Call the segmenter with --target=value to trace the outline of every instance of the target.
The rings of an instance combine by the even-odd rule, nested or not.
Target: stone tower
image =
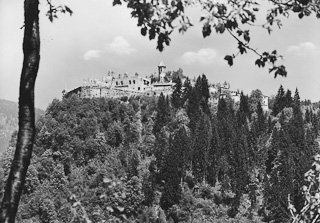
[[[158,66],[158,74],[159,80],[161,80],[161,76],[163,75],[160,75],[165,73],[166,66],[162,60]]]

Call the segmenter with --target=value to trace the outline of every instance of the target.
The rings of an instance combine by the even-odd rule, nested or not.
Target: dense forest
[[[18,103],[16,102],[0,99],[0,155],[9,145],[9,143],[12,133],[18,129]],[[44,116],[44,111],[40,109],[36,108],[35,109],[35,113],[36,119],[40,116]]]
[[[240,103],[235,103],[228,95],[215,103],[210,99],[207,77],[203,75],[198,77],[193,87],[188,79],[183,83],[177,78],[172,96],[146,97],[136,97],[116,99],[106,98],[82,99],[75,95],[61,100],[54,99],[47,109],[45,116],[39,118],[36,124],[37,131],[33,154],[17,216],[16,222],[155,222],[288,222],[305,208],[308,201],[307,196],[314,185],[312,181],[320,167],[312,170],[313,158],[319,151],[317,140],[320,122],[320,111],[318,107],[307,102],[301,102],[297,88],[293,96],[289,88],[286,92],[281,85],[273,100],[270,112],[264,112],[261,103],[261,91],[255,90],[249,96],[241,93]],[[9,171],[17,136],[14,132],[10,145],[0,158],[0,199],[2,199],[5,184]]]

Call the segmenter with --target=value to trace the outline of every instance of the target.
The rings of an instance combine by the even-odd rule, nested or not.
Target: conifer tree
[[[190,95],[190,93],[192,89],[191,83],[189,78],[187,77],[184,82],[183,84],[182,97],[182,105],[186,102]]]
[[[316,114],[312,112],[311,114],[312,120],[311,119],[314,135],[317,136],[318,134],[319,127],[318,123],[319,125],[318,121],[317,116]]]
[[[293,99],[291,95],[291,92],[288,88],[285,95],[285,107],[292,107]]]
[[[194,131],[198,118],[199,120],[200,112],[200,108],[199,95],[196,88],[194,86],[191,90],[188,100],[187,113],[190,120],[190,121],[189,125],[191,130]]]
[[[257,121],[258,131],[258,135],[261,135],[265,130],[266,126],[265,121],[265,117],[262,107],[261,103],[259,100],[257,107],[257,114],[258,116]]]
[[[204,113],[209,114],[209,112],[208,101],[210,97],[209,88],[208,80],[204,74],[202,74],[201,81],[201,99],[200,104],[203,112],[206,112]]]
[[[171,97],[171,102],[173,107],[176,108],[176,109],[181,107],[182,105],[182,85],[180,77],[178,77],[174,79],[175,86],[174,84],[173,91]]]
[[[185,173],[187,165],[186,164],[188,159],[189,147],[190,146],[188,132],[187,134],[186,128],[181,126],[178,131],[171,135],[169,139],[169,149],[168,153],[165,158],[163,166],[161,170],[161,176],[165,182],[164,189],[160,202],[163,209],[166,210],[175,204],[178,204],[181,197],[181,188],[180,184]]]
[[[200,182],[205,180],[207,175],[208,163],[208,158],[212,134],[211,122],[208,116],[204,113],[202,113],[196,127],[194,135],[193,151],[192,168],[193,173],[196,179]]]
[[[310,110],[308,109],[310,108],[307,108],[305,114],[305,118],[304,119],[305,123],[310,123],[311,121],[311,116],[312,114]]]
[[[274,160],[272,170],[270,176],[270,187],[266,187],[266,198],[270,208],[273,220],[276,222],[286,222],[290,219],[290,214],[288,208],[288,194],[292,195],[292,198],[295,199],[295,194],[294,194],[296,187],[295,172],[296,168],[293,155],[291,150],[292,148],[292,144],[289,135],[281,128],[278,133],[277,142],[275,143],[278,147],[278,151]]]
[[[153,131],[153,132],[156,136],[160,131],[163,126],[165,126],[168,121],[168,116],[169,116],[168,112],[169,108],[168,107],[168,102],[167,102],[165,97],[162,92],[161,93],[158,100],[157,107],[157,114],[155,120]]]
[[[298,89],[296,89],[296,90],[293,103],[293,116],[290,123],[290,136],[293,142],[296,146],[302,150],[304,146],[305,139],[304,137],[305,135],[304,126],[302,113],[300,105],[300,99]]]
[[[251,118],[250,117],[250,112],[248,100],[248,97],[243,94],[243,92],[241,92],[240,99],[239,110],[238,108],[237,115],[237,119],[238,125],[239,127],[245,124],[247,124],[247,119]]]
[[[248,169],[248,145],[246,137],[246,136],[239,128],[240,132],[239,130],[237,134],[236,144],[237,146],[233,148],[232,167],[233,165],[233,175],[231,183],[232,183],[233,192],[235,193],[235,197],[232,205],[231,214],[230,212],[231,217],[235,216],[238,212],[238,210],[240,203],[241,196],[245,193],[249,182]]]
[[[286,104],[285,101],[285,93],[282,85],[280,85],[277,95],[276,95],[273,109],[272,114],[275,116],[284,108]]]
[[[221,148],[219,135],[218,130],[217,121],[215,116],[211,121],[212,130],[212,134],[210,146],[208,154],[208,161],[209,159],[208,166],[208,176],[207,180],[209,184],[214,185],[218,179],[219,159],[221,156]]]

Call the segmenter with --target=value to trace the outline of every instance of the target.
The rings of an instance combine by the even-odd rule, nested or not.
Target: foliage
[[[288,75],[284,65],[276,65],[277,60],[284,58],[275,50],[268,52],[258,52],[255,48],[250,46],[251,35],[247,25],[256,25],[259,12],[262,7],[261,3],[249,0],[233,1],[228,3],[207,1],[189,0],[165,1],[146,1],[142,2],[133,0],[114,0],[113,5],[120,5],[123,3],[132,10],[131,15],[137,19],[137,24],[141,29],[142,36],[148,36],[150,40],[157,39],[157,49],[163,52],[165,45],[169,47],[171,40],[170,36],[176,28],[181,33],[185,32],[192,26],[191,19],[186,12],[188,8],[197,6],[203,13],[199,19],[202,24],[202,34],[204,38],[209,37],[214,30],[217,34],[229,33],[237,43],[237,53],[230,55],[226,55],[224,58],[231,67],[237,55],[247,53],[248,49],[258,56],[254,63],[259,67],[265,67],[266,64],[270,63],[269,73],[274,72],[274,77]],[[320,8],[318,0],[302,0],[298,1],[290,0],[288,1],[277,0],[270,2],[272,3],[268,9],[265,22],[261,27],[267,30],[270,34],[274,25],[276,25],[280,28],[282,27],[281,16],[288,17],[290,13],[297,13],[300,19],[311,14],[315,14],[317,18],[320,18]]]
[[[319,147],[315,142],[319,116],[311,108],[303,115],[297,90],[290,107],[286,107],[275,117],[263,112],[260,101],[258,101],[256,111],[251,114],[249,97],[242,93],[238,110],[234,110],[230,101],[220,98],[216,114],[212,114],[207,109],[207,82],[204,75],[198,78],[194,87],[189,86],[190,91],[182,94],[181,98],[186,97],[185,105],[176,109],[171,101],[163,95],[157,98],[142,97],[138,100],[131,98],[126,102],[116,99],[97,98],[93,99],[81,99],[75,95],[60,101],[55,99],[49,106],[44,117],[37,120],[34,154],[29,168],[17,217],[17,222],[186,222],[286,222],[291,217],[288,199],[290,193],[290,202],[298,213],[304,209],[304,196],[299,189],[303,186],[303,175],[311,164],[310,159]],[[13,153],[14,142],[1,157],[0,176],[1,192],[4,187],[3,177],[7,176]]]
[[[292,223],[300,222],[304,223],[305,222],[317,222],[319,218],[320,214],[319,210],[320,202],[320,180],[319,176],[320,166],[320,156],[318,153],[314,158],[314,163],[313,161],[312,168],[304,174],[305,183],[302,188],[304,201],[304,204],[303,208],[299,211],[297,211],[291,203],[289,206],[289,208],[292,215]]]

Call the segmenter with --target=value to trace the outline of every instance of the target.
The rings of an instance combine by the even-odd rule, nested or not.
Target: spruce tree
[[[250,112],[248,100],[248,97],[243,94],[243,92],[241,92],[240,99],[239,110],[238,108],[237,115],[237,122],[239,127],[241,127],[243,125],[247,124],[247,120],[249,120],[250,116]]]
[[[265,130],[266,126],[265,121],[265,117],[262,107],[261,103],[259,100],[257,107],[257,114],[258,116],[257,120],[258,128],[258,135],[261,135]]]
[[[278,133],[277,142],[275,143],[278,147],[276,156],[273,162],[272,170],[270,176],[270,185],[266,189],[266,197],[274,222],[286,222],[290,219],[290,214],[288,208],[288,195],[290,194],[292,199],[296,198],[295,194],[296,184],[295,174],[296,168],[293,155],[291,150],[293,146],[291,142],[290,137],[283,129],[280,129]]]
[[[186,102],[190,95],[190,93],[192,89],[191,83],[189,78],[187,77],[184,82],[183,84],[182,97],[182,105]]]
[[[215,116],[211,121],[212,130],[212,134],[210,146],[208,154],[208,176],[207,180],[211,185],[215,185],[216,181],[218,180],[218,176],[219,158],[220,158],[222,153],[221,150],[220,140],[218,130],[217,121]]]
[[[305,139],[305,135],[303,119],[302,113],[300,105],[300,99],[298,89],[296,89],[296,90],[293,103],[293,116],[290,123],[290,136],[293,142],[296,146],[302,150],[304,146]]]
[[[178,77],[174,79],[175,86],[174,84],[173,91],[171,97],[171,102],[173,107],[177,109],[181,107],[182,107],[182,86],[181,79]]]
[[[190,120],[190,121],[189,125],[191,130],[194,131],[198,118],[199,120],[200,112],[200,108],[199,95],[195,87],[194,86],[191,90],[188,100],[187,111],[188,116]]]
[[[291,94],[291,92],[288,88],[285,95],[285,107],[292,107],[293,100]]]
[[[310,123],[311,121],[311,116],[312,114],[310,110],[308,109],[310,108],[306,108],[305,116],[305,120],[304,118],[305,123]]]
[[[200,182],[206,179],[207,175],[208,163],[209,162],[208,158],[211,140],[212,134],[211,122],[209,118],[206,114],[202,113],[196,127],[194,135],[193,151],[192,168],[193,173],[196,179]]]
[[[208,105],[208,101],[210,97],[209,88],[208,80],[204,74],[202,74],[201,81],[201,100],[200,104],[203,111],[204,112],[207,114],[209,114],[210,111]]]
[[[280,85],[277,95],[276,94],[273,110],[272,112],[273,116],[276,116],[285,106],[286,105],[285,100],[285,93],[282,85]]]
[[[168,115],[169,117],[168,110],[169,110],[168,105],[166,101],[165,97],[162,92],[161,93],[158,100],[157,107],[157,114],[155,120],[153,131],[153,132],[156,136],[160,131],[163,126],[165,126],[168,121]]]
[[[169,139],[169,149],[168,153],[165,157],[164,164],[161,169],[161,176],[165,183],[164,188],[160,202],[161,206],[164,210],[168,210],[173,204],[178,204],[181,197],[181,187],[180,183],[181,183],[186,171],[189,152],[190,143],[189,142],[189,136],[185,128],[181,127],[178,131],[171,135]]]

